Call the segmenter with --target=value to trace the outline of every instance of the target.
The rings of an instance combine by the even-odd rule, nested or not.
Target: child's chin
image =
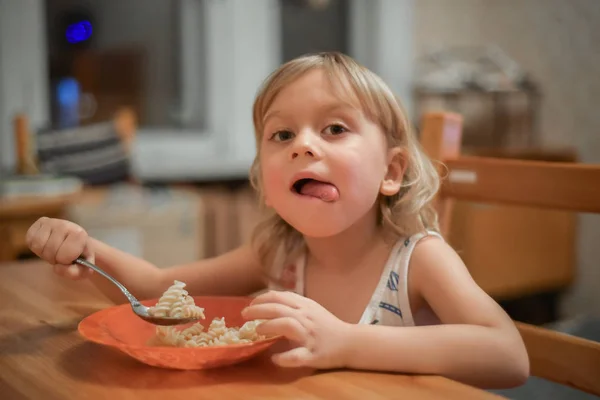
[[[299,222],[294,226],[303,236],[313,238],[326,238],[335,236],[343,232],[343,231],[349,227],[341,224],[337,221],[336,222],[330,221],[326,218],[324,218],[318,222],[310,221],[306,220]]]
[[[291,226],[305,237],[316,238],[324,238],[336,236],[350,227],[356,220],[335,210],[312,209],[301,212],[294,210],[288,213],[278,213],[280,217],[284,219]]]

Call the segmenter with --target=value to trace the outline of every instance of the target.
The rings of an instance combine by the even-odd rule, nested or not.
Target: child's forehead
[[[272,102],[266,114],[275,114],[279,112],[279,109],[284,108],[287,104],[310,99],[309,105],[313,105],[321,108],[325,111],[351,110],[357,112],[364,112],[362,99],[361,95],[348,78],[339,73],[329,73],[321,68],[315,68],[298,77],[297,78],[282,85],[281,89]]]
[[[307,71],[301,75],[283,85],[282,91],[304,91],[308,89],[317,89],[327,93],[341,101],[348,102],[349,100],[358,101],[360,96],[355,83],[351,81],[350,77],[346,76],[343,72],[334,70],[327,70],[322,67],[318,67]]]

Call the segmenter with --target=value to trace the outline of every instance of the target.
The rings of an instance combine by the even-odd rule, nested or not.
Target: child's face
[[[278,95],[265,116],[260,159],[265,200],[282,218],[303,234],[310,237],[325,237],[335,235],[345,230],[369,213],[376,217],[376,203],[379,193],[391,194],[400,188],[402,166],[395,169],[396,173],[390,179],[390,161],[393,157],[387,146],[384,133],[359,110],[340,100],[332,89],[322,70],[318,69],[307,73],[283,89]],[[303,186],[295,184],[300,178],[313,178]]]

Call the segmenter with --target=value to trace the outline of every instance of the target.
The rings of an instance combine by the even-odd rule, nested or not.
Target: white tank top
[[[409,326],[438,324],[439,320],[428,306],[421,308],[413,315],[409,302],[408,289],[408,273],[411,255],[418,241],[427,236],[435,236],[443,240],[437,232],[429,231],[416,234],[410,237],[398,240],[391,251],[377,286],[358,324],[376,324],[388,326]],[[295,262],[289,263],[280,268],[279,283],[271,283],[268,289],[293,291],[304,296],[304,272],[306,261],[306,256],[304,252]]]

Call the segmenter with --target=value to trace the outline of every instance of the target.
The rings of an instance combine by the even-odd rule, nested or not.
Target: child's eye
[[[331,125],[330,125],[324,130],[328,133],[332,135],[338,135],[342,134],[348,130],[343,126],[339,124],[333,124]]]
[[[271,140],[278,141],[280,142],[289,140],[293,138],[294,134],[290,131],[282,130],[283,131],[278,131],[274,133],[271,137]]]

